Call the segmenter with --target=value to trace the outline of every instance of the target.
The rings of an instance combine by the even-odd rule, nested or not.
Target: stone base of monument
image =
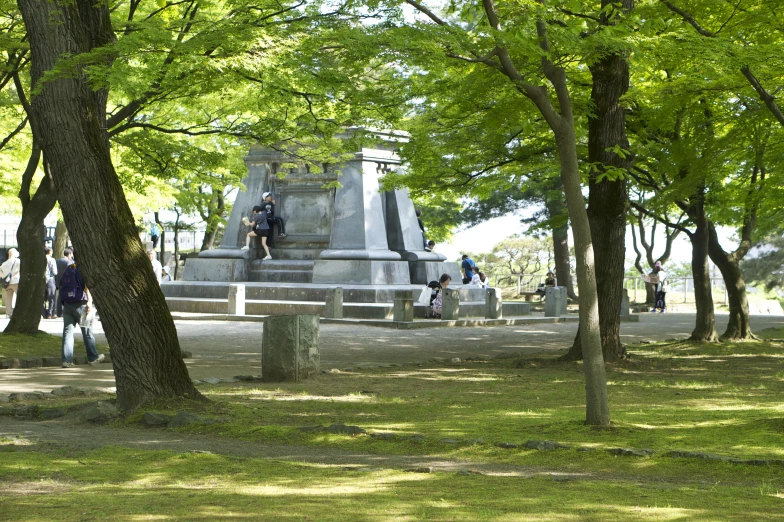
[[[252,316],[268,315],[316,314],[325,317],[327,296],[338,285],[322,284],[303,284],[246,282],[245,287],[245,313]],[[343,291],[342,313],[344,318],[389,320],[393,319],[393,305],[396,292],[402,290],[412,290],[415,300],[420,294],[425,285],[340,285]],[[176,281],[163,284],[162,288],[170,310],[174,312],[209,314],[226,314],[230,282],[202,282]],[[485,289],[462,285],[454,288],[460,295],[459,317],[484,317],[486,312]],[[516,302],[507,302],[502,304],[505,317],[517,317],[530,314],[530,303]],[[414,317],[423,318],[428,307],[415,302]]]
[[[372,260],[345,260],[321,259],[314,262],[312,283],[350,284],[361,285],[410,285],[408,263],[404,261]]]
[[[292,316],[275,316],[267,318],[264,322],[262,337],[262,378],[264,382],[279,382],[290,381],[295,382],[314,377],[318,374],[320,362],[319,347],[319,317],[315,315],[296,315]]]
[[[456,262],[411,261],[409,261],[409,271],[411,283],[427,285],[430,281],[439,281],[442,274],[446,273],[450,275],[452,279],[450,286],[457,286],[462,285],[462,277],[460,269],[460,264]]]
[[[187,260],[183,274],[184,279],[188,281],[210,281],[233,282],[243,282],[248,281],[249,275],[249,263],[247,259],[237,258],[233,259],[221,258],[193,258]]]

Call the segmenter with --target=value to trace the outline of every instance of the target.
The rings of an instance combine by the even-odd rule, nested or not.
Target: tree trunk
[[[581,189],[576,143],[573,126],[556,131],[556,140],[560,158],[561,171],[571,223],[576,256],[578,286],[580,290],[579,318],[580,322],[579,334],[583,352],[586,395],[586,425],[608,426],[610,422],[609,407],[606,384],[606,377],[601,340],[599,320],[598,298],[595,275],[595,268],[590,226]]]
[[[159,259],[162,264],[165,263],[165,252],[166,254],[165,245],[165,229],[163,224],[160,220],[159,216],[159,212],[154,212],[154,221],[158,226],[160,230],[159,243],[158,250],[160,253],[160,259]]]
[[[709,222],[709,257],[718,267],[722,275],[726,288],[729,306],[729,322],[726,330],[721,337],[722,340],[750,340],[757,339],[751,329],[746,287],[739,264],[739,258],[724,251],[719,242],[715,227]]]
[[[56,260],[63,256],[63,252],[68,245],[68,232],[61,217],[57,222],[55,233],[55,237],[53,245],[53,256]]]
[[[719,340],[715,328],[715,318],[713,301],[708,262],[709,236],[708,223],[701,202],[696,207],[694,219],[695,225],[695,231],[689,235],[692,245],[692,270],[694,282],[694,288],[697,312],[695,328],[692,333],[690,339],[697,341],[704,341],[715,342]]]
[[[22,217],[17,232],[17,240],[20,257],[20,279],[14,313],[4,332],[33,334],[37,333],[42,316],[45,288],[46,257],[44,251],[44,220],[56,203],[56,195],[51,176],[46,174],[32,198],[29,197],[30,183],[39,163],[40,157],[40,148],[35,144],[25,172],[19,196],[23,206]]]
[[[595,256],[597,289],[602,348],[604,361],[615,361],[625,357],[626,352],[620,340],[620,317],[625,260],[626,206],[626,186],[625,177],[613,180],[607,178],[599,179],[611,168],[624,171],[631,166],[631,155],[627,152],[619,154],[614,149],[630,150],[626,132],[625,112],[619,101],[629,88],[629,68],[625,54],[613,53],[605,55],[589,67],[592,74],[592,84],[591,98],[595,111],[588,117],[588,162],[596,168],[590,173],[588,216]],[[582,357],[582,344],[576,341],[571,350],[563,358],[578,359]],[[621,7],[627,11],[633,8],[633,0],[624,0]],[[602,0],[603,8],[610,4],[610,0]]]
[[[645,283],[646,297],[645,304],[653,307],[655,304],[655,286],[649,283]]]
[[[56,65],[60,56],[76,56],[112,41],[114,37],[106,4],[84,0],[64,1],[18,0],[30,42],[33,84],[38,91],[32,103],[34,133],[40,139],[46,162],[50,165],[58,197],[86,284],[94,295],[111,349],[119,407],[129,412],[146,402],[157,398],[182,397],[202,398],[191,382],[182,359],[176,330],[164,298],[138,236],[133,217],[111,160],[108,141],[104,129],[106,92],[93,91],[84,71],[69,71],[69,75],[50,78],[41,84],[42,76]]]
[[[214,243],[218,228],[216,226],[206,230],[205,229],[205,233],[202,244],[200,248],[200,251],[208,250],[212,248]]]
[[[569,299],[577,300],[577,296],[575,292],[572,278],[568,238],[568,218],[562,226],[553,227],[552,232],[553,249],[556,277],[559,285],[567,287],[567,295]],[[558,216],[568,216],[568,212],[565,207],[565,203],[559,193],[557,197],[546,197],[545,204],[547,208],[548,215],[551,219]],[[563,187],[559,180],[560,188],[562,191]]]
[[[176,213],[176,217],[174,225],[174,254],[173,254],[175,263],[174,268],[174,275],[173,279],[176,280],[178,276],[179,270],[179,240],[180,218],[180,214],[179,210],[175,210]]]

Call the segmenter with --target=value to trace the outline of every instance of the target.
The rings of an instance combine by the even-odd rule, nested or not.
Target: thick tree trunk
[[[169,397],[202,397],[192,384],[182,359],[176,329],[135,228],[134,220],[111,160],[108,141],[104,130],[106,93],[93,91],[85,74],[71,71],[68,75],[41,82],[42,76],[54,67],[62,55],[76,56],[112,41],[113,37],[107,5],[86,0],[63,1],[18,0],[30,41],[33,85],[39,90],[32,104],[34,133],[41,141],[46,161],[50,166],[64,218],[77,252],[77,262],[95,299],[111,349],[119,407],[130,411],[150,400]]]
[[[20,197],[23,209],[21,221],[17,233],[17,240],[20,257],[20,279],[16,303],[13,316],[3,332],[33,334],[37,332],[41,320],[45,289],[46,257],[44,251],[44,220],[56,203],[56,194],[49,174],[44,177],[32,198],[29,197],[30,182],[38,166],[40,158],[40,149],[35,145],[24,175]]]
[[[589,177],[589,203],[587,213],[589,219],[597,269],[596,276],[602,348],[605,361],[615,361],[625,357],[626,352],[620,340],[620,315],[625,261],[626,205],[626,179],[599,179],[610,168],[625,170],[631,166],[631,155],[614,153],[614,148],[620,148],[627,152],[630,148],[626,133],[625,112],[619,100],[627,92],[629,85],[629,68],[625,55],[615,53],[606,55],[590,66],[593,84],[591,95],[595,110],[588,120],[588,162],[596,167]],[[582,357],[582,345],[577,339],[571,350],[563,357],[567,359],[578,359]],[[626,10],[633,9],[633,0],[623,0],[622,7]],[[602,7],[611,3],[607,0],[602,0]]]
[[[655,286],[649,283],[645,283],[646,297],[645,304],[653,307],[655,304]]]
[[[720,339],[735,340],[750,340],[757,339],[751,329],[746,287],[739,264],[739,258],[724,251],[719,242],[715,227],[709,222],[709,256],[719,269],[724,280],[729,304],[729,320],[727,328]]]
[[[204,251],[212,248],[214,243],[217,232],[217,226],[206,230],[201,247],[200,246],[200,251]]]
[[[692,268],[696,306],[696,324],[690,338],[690,340],[715,342],[719,340],[715,328],[715,318],[713,301],[708,262],[709,236],[708,222],[701,204],[698,203],[694,218],[696,228],[694,232],[689,235],[692,245]]]
[[[57,259],[62,258],[64,249],[68,247],[68,233],[62,218],[57,221],[53,246],[53,256]]]

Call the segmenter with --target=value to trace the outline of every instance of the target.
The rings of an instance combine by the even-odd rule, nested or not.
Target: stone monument
[[[481,288],[462,285],[459,262],[447,262],[442,254],[426,251],[412,201],[406,189],[381,191],[380,180],[385,173],[402,168],[396,150],[407,138],[404,132],[376,132],[376,146],[357,150],[351,159],[317,174],[312,173],[303,165],[297,166],[282,152],[257,145],[252,146],[245,160],[249,173],[243,181],[246,190],[238,192],[219,248],[205,251],[187,260],[182,280],[163,287],[171,310],[187,312],[211,312],[217,309],[212,303],[226,298],[229,283],[246,283],[246,313],[250,315],[324,314],[329,293],[336,287],[343,288],[343,317],[391,320],[396,290],[413,290],[417,296],[426,284],[447,272],[452,278],[452,287],[460,293],[463,314],[484,315],[484,292]],[[275,200],[275,214],[285,220],[287,237],[279,238],[276,226],[268,240],[272,260],[266,260],[257,238],[252,238],[250,250],[241,250],[250,227],[242,225],[242,217],[250,216],[253,206],[261,204],[264,192],[271,192]],[[415,305],[415,315],[424,316],[425,306]]]

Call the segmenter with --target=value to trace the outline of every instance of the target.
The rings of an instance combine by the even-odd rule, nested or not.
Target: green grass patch
[[[151,450],[108,448],[96,452],[55,451],[16,439],[0,440],[0,501],[10,519],[106,519],[134,520],[148,518],[202,520],[233,516],[251,519],[374,520],[784,520],[784,464],[756,465],[668,457],[673,450],[705,452],[747,459],[784,460],[784,345],[776,341],[712,344],[673,342],[629,346],[630,360],[606,366],[613,427],[599,430],[584,425],[584,383],[581,363],[562,363],[552,359],[530,358],[468,362],[453,365],[429,364],[325,374],[301,383],[236,383],[200,387],[211,403],[176,401],[151,405],[149,410],[172,414],[184,409],[221,422],[178,428],[184,438],[196,433],[220,439],[269,443],[324,456],[321,465],[153,450],[162,428],[147,429]],[[485,475],[407,473],[394,469],[353,471],[328,463],[334,449],[356,454],[452,459],[483,468]],[[335,434],[301,428],[337,424],[357,425],[370,432],[391,432],[393,439]],[[530,439],[556,441],[571,447],[549,451],[496,446],[502,442],[521,444]],[[604,450],[617,447],[653,449],[653,457],[619,457]],[[143,411],[115,423],[118,429],[142,426]],[[59,400],[47,400],[46,407],[59,405]]]
[[[606,521],[627,520],[782,520],[782,493],[768,482],[760,481],[748,487],[717,483],[623,481],[607,477],[567,477],[535,473],[524,476],[407,473],[395,470],[351,470],[343,467],[228,457],[220,455],[136,450],[112,447],[90,452],[0,451],[0,497],[4,518],[11,520],[211,520],[233,518],[249,520],[564,520]]]
[[[62,335],[53,335],[43,332],[39,332],[34,334],[0,333],[0,358],[52,357],[57,357],[61,355],[62,347]],[[99,353],[108,353],[109,349],[108,345],[99,345],[97,345]],[[75,340],[75,352],[81,341]]]

